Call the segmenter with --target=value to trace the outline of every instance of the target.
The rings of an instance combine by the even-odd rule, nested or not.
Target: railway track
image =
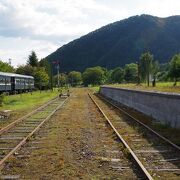
[[[65,103],[68,98],[65,97],[60,99],[56,98],[50,101],[49,102],[30,113],[23,117],[17,120],[0,130],[0,170],[2,169],[6,161],[13,155],[33,136],[49,118]]]
[[[113,104],[113,103],[102,97],[99,97],[89,94],[90,97],[98,109],[107,121],[119,139],[124,145],[131,157],[135,162],[138,168],[144,174],[144,178],[149,180],[156,179],[180,179],[180,147],[174,144],[170,141],[164,137],[163,137],[156,132],[133,117],[126,112],[122,109]]]

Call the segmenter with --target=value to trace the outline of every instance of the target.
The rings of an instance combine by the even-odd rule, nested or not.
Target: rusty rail
[[[138,166],[141,170],[145,176],[148,180],[153,180],[152,176],[151,176],[147,170],[138,158],[129,146],[123,138],[118,132],[109,119],[97,103],[91,95],[92,94],[88,93],[89,96],[93,102],[96,106],[103,116],[107,121],[116,134],[119,139],[120,139],[123,144],[128,150],[132,158],[134,159]]]
[[[39,110],[43,109],[44,108],[57,99],[57,98],[58,97],[54,98],[53,99],[49,101],[45,104],[36,109],[24,116],[16,120],[4,127],[5,128],[0,129],[0,136],[2,134],[14,126],[18,123],[24,120],[34,114]]]
[[[3,167],[3,165],[6,160],[11,156],[19,149],[20,149],[21,146],[25,144],[30,137],[39,130],[44,123],[49,119],[50,119],[53,114],[69,99],[67,97],[63,102],[52,111],[41,123],[36,126],[38,127],[34,127],[36,128],[31,131],[33,132],[31,132],[25,137],[4,157],[0,160],[0,171]],[[13,123],[12,127],[19,122],[26,117],[28,117],[34,114],[39,110],[47,106],[56,100],[55,98],[54,100],[50,101],[46,104],[37,109],[20,119],[15,123]],[[12,126],[8,126],[8,129],[12,128],[10,127]],[[1,132],[1,135],[3,132],[5,131]],[[7,132],[7,129],[6,130]]]
[[[152,129],[148,126],[137,119],[125,111],[121,108],[115,105],[111,102],[109,101],[105,98],[101,96],[99,97],[101,98],[108,103],[114,107],[122,112],[135,121],[142,126],[147,129],[158,137],[163,140],[167,143],[169,144],[173,147],[178,150],[180,150],[180,146],[177,145],[172,142],[168,139],[161,135],[157,132]]]

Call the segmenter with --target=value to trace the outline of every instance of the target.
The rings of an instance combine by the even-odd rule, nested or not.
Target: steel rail
[[[142,126],[150,131],[161,139],[165,141],[167,143],[174,147],[175,149],[180,150],[180,146],[179,146],[175,144],[171,141],[165,137],[161,135],[157,132],[152,129],[148,126],[137,119],[125,111],[121,108],[115,105],[111,102],[109,101],[105,98],[101,96],[99,97],[101,98],[108,103],[119,110],[125,114],[129,117],[136,121],[136,122]]]
[[[37,111],[42,109],[46,107],[51,103],[57,99],[59,97],[56,97],[52,99],[43,105],[36,109],[24,116],[14,121],[1,129],[0,130],[0,135],[1,135],[8,130],[14,126],[18,123],[24,120],[37,112]]]
[[[126,142],[123,138],[118,132],[117,130],[113,125],[109,119],[103,111],[95,100],[91,95],[92,94],[88,93],[89,96],[93,102],[96,106],[103,116],[107,121],[116,134],[117,136],[128,150],[130,154],[133,158],[143,173],[148,180],[153,180],[152,176],[151,176],[147,170],[138,158],[133,151]]]
[[[51,118],[51,117],[59,108],[63,106],[63,104],[68,100],[68,96],[59,106],[55,108],[56,109],[52,111],[48,116],[48,117],[45,118],[35,129],[20,141],[16,146],[17,147],[15,147],[1,160],[0,161],[0,171],[3,167],[3,165],[7,159],[15,153],[21,146],[25,144],[32,135],[37,132],[46,121]],[[50,104],[49,102],[48,104]]]

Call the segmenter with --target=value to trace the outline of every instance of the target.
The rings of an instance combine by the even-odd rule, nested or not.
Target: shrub
[[[0,106],[3,106],[5,96],[3,95],[5,94],[1,94],[0,97]]]

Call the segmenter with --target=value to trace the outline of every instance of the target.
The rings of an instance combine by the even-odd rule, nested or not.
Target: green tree
[[[33,73],[35,82],[35,87],[39,88],[40,90],[46,88],[48,86],[49,82],[49,77],[45,70],[45,68],[41,67],[37,68],[35,68],[34,71],[34,75]]]
[[[75,86],[81,84],[82,81],[82,77],[81,72],[73,71],[71,71],[68,75],[68,80],[72,86]]]
[[[152,74],[153,78],[152,85],[154,88],[156,85],[156,83],[157,75],[159,71],[159,62],[158,61],[154,61],[152,64]]]
[[[165,63],[163,64],[159,64],[159,72],[157,74],[157,79],[160,81],[164,81],[162,82],[167,81],[169,80],[169,65],[170,67],[169,63]]]
[[[50,86],[53,91],[53,88],[54,83],[53,72],[53,66],[51,62],[49,62],[45,57],[43,60],[42,58],[39,62],[39,66],[42,67],[44,67],[50,78],[49,84],[49,88]]]
[[[113,70],[110,70],[106,72],[106,79],[105,83],[110,84],[108,83],[112,83],[111,76]]]
[[[124,70],[124,77],[125,81],[130,82],[136,82],[137,80],[138,72],[138,68],[137,64],[132,63],[130,64],[126,64]]]
[[[66,86],[68,79],[66,74],[62,73],[60,73],[59,76],[59,83],[60,87]],[[58,75],[56,75],[55,74],[54,79],[56,86],[58,86]]]
[[[43,59],[41,59],[38,64],[39,65],[37,66],[44,67],[46,71],[49,75],[50,77],[51,71],[51,65],[49,61],[45,58]]]
[[[34,68],[30,65],[22,65],[18,67],[17,66],[16,73],[19,74],[28,75],[33,76],[35,68]]]
[[[110,72],[112,71],[108,71],[106,68],[102,67],[101,68],[103,71],[103,78],[102,83],[105,84],[103,83],[108,83],[110,79],[110,74],[111,76]]]
[[[38,65],[38,59],[36,53],[33,51],[32,51],[28,58],[27,64],[32,66],[33,67],[37,67]]]
[[[123,81],[124,77],[124,70],[120,67],[118,67],[114,69],[111,74],[111,79],[113,83],[121,83]]]
[[[99,85],[103,83],[105,79],[105,73],[103,69],[101,67],[97,66],[98,67],[87,68],[83,74],[82,76],[83,80],[83,84],[86,86],[91,85],[89,84],[94,85]]]
[[[14,68],[9,64],[0,60],[0,71],[5,72],[14,72]]]
[[[170,62],[169,76],[172,78],[174,78],[174,86],[176,86],[178,78],[180,78],[180,54],[176,54],[178,55],[174,55]]]
[[[142,54],[140,58],[140,71],[141,77],[143,80],[147,79],[146,80],[149,87],[150,80],[150,76],[152,69],[153,55],[148,52],[147,52],[143,54]]]

